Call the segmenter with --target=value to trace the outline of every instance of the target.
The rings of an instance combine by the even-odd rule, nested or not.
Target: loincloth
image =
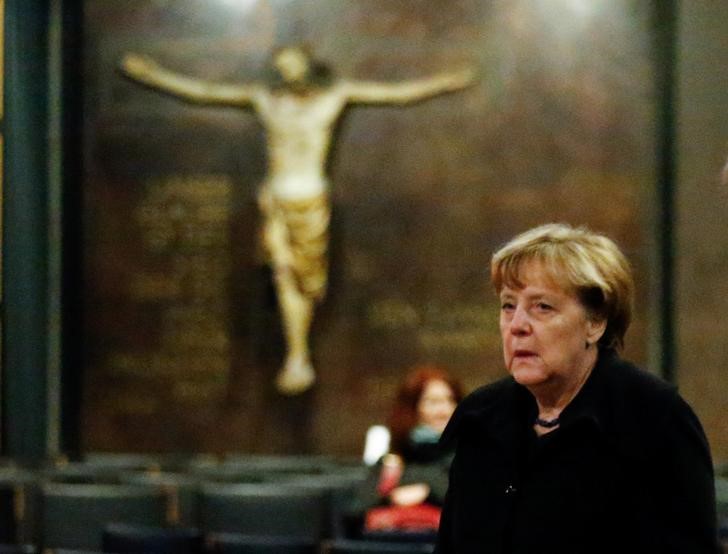
[[[269,260],[275,271],[290,269],[299,290],[305,295],[318,301],[325,296],[327,282],[328,262],[327,255],[330,214],[330,204],[328,195],[324,194],[309,198],[292,200],[284,200],[274,197],[267,191],[262,191],[260,198],[260,207],[265,219],[263,239]]]

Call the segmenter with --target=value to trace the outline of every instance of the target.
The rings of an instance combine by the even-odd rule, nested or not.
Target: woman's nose
[[[527,312],[524,308],[520,306],[516,306],[511,319],[510,323],[510,327],[511,333],[516,334],[522,334],[528,332],[530,328],[530,323]]]

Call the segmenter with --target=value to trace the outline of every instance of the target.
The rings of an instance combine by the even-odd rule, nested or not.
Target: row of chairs
[[[401,537],[396,540],[326,539],[319,542],[299,537],[256,535],[233,533],[202,533],[199,529],[175,527],[152,527],[145,525],[110,523],[104,526],[100,550],[95,550],[61,547],[40,549],[31,544],[0,544],[0,554],[210,554],[431,554],[435,544],[408,540]]]
[[[146,527],[117,524],[109,524],[104,531],[102,549],[97,551],[61,548],[40,550],[32,545],[8,545],[0,544],[0,554],[216,554],[431,554],[435,546],[431,544],[401,542],[381,542],[361,540],[337,539],[323,541],[318,544],[296,538],[253,536],[231,533],[219,533],[204,535],[195,529],[181,528],[175,529]]]
[[[1,540],[8,542],[37,542],[49,548],[99,549],[101,542],[101,534],[105,525],[111,521],[162,527],[166,525],[197,527],[207,532],[235,532],[249,534],[291,536],[317,541],[337,535],[338,505],[343,505],[350,490],[316,480],[284,483],[202,484],[197,488],[181,489],[176,487],[129,484],[49,483],[0,484],[0,490],[5,493],[5,509],[1,510],[4,521]]]
[[[380,554],[427,554],[432,552],[434,545],[407,541],[396,541],[386,542],[366,540],[331,539],[319,543],[294,537],[248,535],[235,533],[212,533],[205,536],[195,530],[177,530],[173,531],[120,525],[109,525],[104,533],[103,551],[108,553],[123,554],[322,554],[353,554],[357,553]]]
[[[285,456],[229,455],[222,459],[212,456],[200,455],[187,458],[180,456],[168,455],[162,456],[138,454],[90,454],[82,462],[69,462],[61,460],[40,469],[49,478],[56,481],[73,482],[112,482],[125,473],[133,473],[185,475],[191,478],[218,481],[258,482],[278,477],[309,475],[326,475],[343,473],[362,473],[364,466],[358,460],[344,459],[336,459],[324,456]],[[6,470],[14,467],[12,463],[6,462]]]
[[[374,552],[374,546],[382,552],[428,552],[432,544],[404,537],[375,536],[359,541],[348,532],[345,523],[346,506],[368,473],[365,466],[348,462],[342,463],[322,459],[241,457],[173,468],[136,459],[114,459],[112,464],[87,461],[31,470],[14,467],[0,467],[0,543],[33,544],[43,549],[88,552],[108,551],[109,525],[116,534],[118,544],[119,529],[145,537],[158,536],[167,541],[204,537],[205,553],[210,554],[280,553],[291,554],[318,552]]]

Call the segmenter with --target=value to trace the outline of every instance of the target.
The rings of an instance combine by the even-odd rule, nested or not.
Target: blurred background
[[[383,421],[397,383],[410,367],[428,362],[447,368],[471,389],[504,376],[497,326],[497,303],[487,281],[489,255],[508,238],[536,224],[560,220],[607,233],[625,249],[637,276],[636,314],[624,356],[677,384],[704,424],[717,464],[728,462],[728,341],[724,317],[728,312],[727,184],[720,181],[728,155],[728,29],[723,2],[588,0],[174,0],[80,1],[4,0],[2,252],[2,452],[5,457],[33,460],[82,457],[93,452],[289,455],[361,456],[367,428]],[[338,121],[328,162],[332,204],[329,291],[316,312],[310,340],[318,380],[313,388],[295,397],[280,396],[273,383],[285,352],[275,292],[259,247],[256,193],[267,166],[264,128],[254,112],[240,108],[196,106],[138,85],[120,74],[119,61],[128,51],[146,55],[172,70],[209,81],[239,83],[269,80],[271,55],[279,46],[304,44],[340,78],[394,83],[470,66],[479,74],[473,87],[408,106],[349,106]]]

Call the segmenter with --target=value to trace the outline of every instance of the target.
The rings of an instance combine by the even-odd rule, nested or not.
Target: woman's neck
[[[576,396],[590,375],[597,361],[598,351],[596,347],[591,347],[591,352],[585,358],[580,368],[572,374],[572,378],[555,382],[532,388],[531,392],[535,398],[538,408],[538,418],[542,420],[551,421],[558,419],[561,413]]]

